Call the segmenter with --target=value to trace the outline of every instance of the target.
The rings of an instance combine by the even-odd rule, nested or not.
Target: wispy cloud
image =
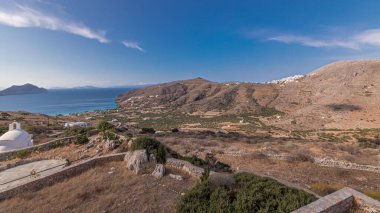
[[[318,38],[318,36],[309,36],[293,34],[273,33],[271,34],[267,33],[265,34],[261,33],[253,32],[249,35],[253,38],[260,38],[266,41],[272,41],[284,43],[289,44],[298,44],[304,46],[319,48],[340,48],[356,50],[360,50],[366,47],[380,48],[380,27],[379,28],[366,30],[349,35],[339,37],[334,35],[328,36],[323,36],[323,38]]]
[[[94,30],[80,23],[65,20],[55,16],[47,14],[41,11],[34,9],[30,7],[16,4],[12,9],[0,9],[0,24],[9,26],[13,27],[24,28],[39,28],[51,30],[56,31],[60,31],[72,34],[86,38],[91,39],[97,40],[101,43],[107,43],[111,42],[106,38],[106,32]]]
[[[139,43],[131,41],[122,41],[122,42],[125,47],[139,50],[141,52],[145,52],[145,51],[139,44]]]
[[[356,42],[351,41],[333,40],[326,40],[316,39],[309,37],[305,36],[293,35],[278,35],[280,36],[275,36],[267,38],[267,40],[271,41],[275,41],[289,44],[292,43],[299,44],[304,46],[315,47],[335,47],[353,49],[359,49],[359,44]]]

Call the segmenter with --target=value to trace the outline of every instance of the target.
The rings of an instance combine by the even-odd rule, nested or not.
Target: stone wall
[[[309,156],[313,161],[313,163],[320,166],[338,168],[344,169],[348,169],[364,171],[379,173],[380,173],[380,167],[378,166],[368,165],[358,164],[350,162],[332,159],[333,158],[321,158],[310,156]],[[278,160],[287,160],[292,158],[293,156],[289,154],[279,154],[267,153],[263,152],[262,154],[271,159]]]
[[[7,152],[0,153],[0,162],[3,161],[9,160],[15,158],[17,153],[20,152],[27,152],[40,151],[44,151],[49,150],[55,148],[63,143],[63,145],[66,145],[73,142],[77,136],[68,136],[70,137],[66,137],[60,138],[44,143],[22,149],[14,150]],[[91,136],[99,133],[100,132],[96,129],[89,131],[89,135]]]
[[[183,160],[172,158],[168,158],[166,161],[166,166],[167,166],[182,170],[190,175],[194,177],[199,178],[201,177],[203,172],[204,172],[204,169],[199,167],[195,166],[189,162]]]
[[[76,137],[77,136],[69,136],[71,137],[66,137],[57,139],[44,143],[29,147],[23,149],[13,150],[8,152],[0,153],[0,161],[4,161],[12,159],[16,157],[17,153],[22,152],[44,151],[54,148],[55,148],[61,143],[63,143],[65,145],[69,143],[72,143]]]
[[[321,198],[316,201],[305,206],[297,210],[293,211],[293,213],[343,213],[351,211],[349,210],[357,209],[366,212],[371,213],[380,212],[380,202],[373,199],[359,192],[348,187],[347,187],[338,191],[326,196]]]
[[[35,191],[40,189],[46,186],[52,185],[56,183],[66,179],[80,174],[100,164],[113,161],[123,161],[125,153],[119,153],[117,154],[113,154],[105,156],[96,157],[82,162],[80,163],[71,165],[66,167],[62,170],[55,173],[51,175],[42,177],[38,177],[34,180],[30,182],[4,191],[0,191],[0,201],[6,199],[10,198],[18,194],[28,191]]]

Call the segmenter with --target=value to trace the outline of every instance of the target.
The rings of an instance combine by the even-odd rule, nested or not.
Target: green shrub
[[[114,129],[114,126],[108,122],[106,121],[102,121],[97,125],[97,129],[102,132],[107,132],[105,131],[110,130]]]
[[[149,157],[150,154],[154,154],[158,163],[165,163],[166,161],[166,151],[164,146],[158,141],[154,139],[147,137],[139,137],[141,138],[137,138],[132,144],[131,149],[132,151],[141,149],[145,149]]]
[[[8,130],[8,128],[4,127],[0,127],[0,135],[1,135],[7,132]]]
[[[208,181],[209,176],[210,172],[210,169],[207,168],[203,170],[205,171],[203,172],[201,177],[200,178],[201,182],[205,182]]]
[[[207,163],[207,162],[193,155],[194,156],[189,157],[185,156],[180,156],[179,159],[187,161],[194,165],[201,167],[209,165]]]
[[[157,150],[156,159],[157,162],[160,163],[166,163],[166,152],[165,147],[161,144],[160,144]]]
[[[202,182],[190,190],[185,194],[180,201],[177,206],[177,211],[178,213],[199,212],[199,213],[203,212],[207,212],[210,208],[210,201],[209,203],[211,191],[209,185],[210,184],[206,181]]]
[[[80,145],[88,143],[89,141],[88,137],[85,135],[78,135],[75,140],[74,142],[75,144]]]
[[[275,115],[283,115],[284,113],[272,107],[264,107],[263,109],[262,107],[260,114],[259,114],[260,116],[269,117]]]
[[[223,171],[227,172],[231,171],[230,167],[231,166],[222,162],[220,162],[218,161],[215,165],[215,170],[219,171]]]
[[[80,134],[83,135],[87,135],[87,136],[89,135],[89,131],[92,129],[88,127],[82,127],[74,126],[76,127],[72,127],[65,129],[64,135],[67,136],[75,136]]]
[[[219,187],[215,189],[215,191],[211,194],[210,198],[210,202],[209,213],[230,213],[235,212],[232,210],[234,210],[231,204],[232,204],[230,199],[228,191],[223,187]]]
[[[239,173],[234,175],[235,183],[236,184],[227,188],[219,187],[212,189],[207,180],[200,183],[185,194],[177,205],[177,212],[242,212],[246,213],[253,212],[290,212],[312,202],[316,199],[314,196],[303,191],[287,187],[271,179],[260,177],[247,173]]]
[[[143,127],[140,132],[142,134],[154,134],[155,132],[154,128]]]
[[[44,133],[48,133],[50,131],[48,127],[44,126],[36,126],[28,125],[24,127],[25,130],[31,134],[36,135]]]
[[[31,154],[31,151],[29,150],[21,150],[17,152],[16,153],[16,157],[21,159],[24,158],[25,158]]]
[[[51,147],[52,149],[59,148],[59,147],[63,147],[65,145],[63,141],[57,141],[55,142],[51,145]]]
[[[118,140],[119,138],[119,136],[114,133],[110,131],[107,131],[103,133],[103,139],[114,140]]]

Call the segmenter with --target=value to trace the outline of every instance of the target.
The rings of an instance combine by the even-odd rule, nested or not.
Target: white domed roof
[[[28,134],[26,131],[22,130],[20,124],[16,122],[15,122],[11,124],[10,125],[9,131],[4,134],[0,137],[0,152],[4,152],[12,150],[25,148],[28,147],[33,146],[33,144],[32,135]]]
[[[16,129],[7,132],[0,137],[0,144],[1,146],[1,141],[17,141],[22,142],[28,139],[29,138],[29,134],[25,131],[21,129]]]

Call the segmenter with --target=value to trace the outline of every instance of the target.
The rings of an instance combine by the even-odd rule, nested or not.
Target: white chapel
[[[33,146],[33,142],[32,135],[21,129],[21,126],[19,122],[14,122],[9,125],[9,131],[4,134],[0,137],[0,153],[24,148],[28,147]]]

